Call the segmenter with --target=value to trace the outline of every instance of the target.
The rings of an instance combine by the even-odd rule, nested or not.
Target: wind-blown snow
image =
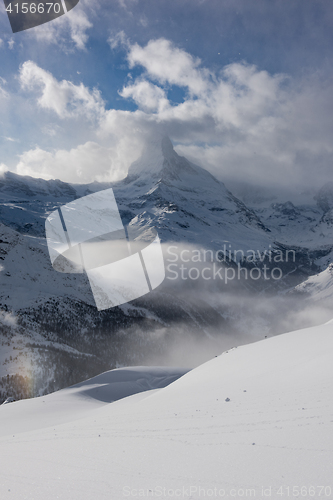
[[[303,487],[303,498],[332,498],[333,434],[333,366],[332,362],[333,326],[328,324],[282,335],[231,350],[191,371],[164,389],[132,396],[103,406],[95,399],[85,404],[91,409],[83,411],[79,420],[75,406],[86,390],[93,389],[91,381],[67,392],[67,423],[58,422],[47,428],[44,419],[48,405],[61,405],[60,392],[43,398],[4,405],[0,409],[0,428],[10,425],[0,438],[1,456],[0,498],[46,500],[61,499],[82,500],[144,497],[151,498],[193,498],[218,497],[286,498]],[[35,430],[26,431],[27,422],[33,420]]]

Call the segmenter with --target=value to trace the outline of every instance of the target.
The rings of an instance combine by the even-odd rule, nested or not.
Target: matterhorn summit
[[[150,179],[164,181],[165,183],[179,181],[181,184],[186,175],[194,176],[202,174],[206,179],[209,175],[207,171],[191,163],[185,158],[177,154],[168,135],[147,141],[141,157],[130,166],[127,179],[140,178],[141,181],[143,177],[148,174]],[[212,177],[216,184],[216,179]]]
[[[226,243],[241,249],[257,248],[263,251],[271,243],[269,232],[254,211],[249,209],[226,188],[224,184],[203,168],[192,163],[176,153],[168,136],[147,143],[140,158],[132,164],[125,179],[115,184],[114,189],[120,208],[126,215],[128,224],[155,225],[163,241],[174,240],[219,248]]]

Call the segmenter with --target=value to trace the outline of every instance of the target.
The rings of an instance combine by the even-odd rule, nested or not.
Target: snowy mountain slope
[[[174,497],[187,498],[220,497],[284,498],[291,495],[306,498],[332,498],[331,474],[333,457],[332,423],[333,419],[332,391],[333,387],[333,366],[331,362],[333,343],[332,323],[322,326],[289,333],[231,350],[195,369],[167,387],[145,397],[143,393],[92,410],[81,419],[66,423],[43,429],[43,412],[47,412],[37,400],[20,402],[0,407],[0,429],[16,413],[17,419],[26,420],[23,408],[27,407],[27,419],[40,423],[40,429],[28,432],[18,424],[14,434],[11,427],[1,438],[1,498],[60,499],[86,500],[131,497]],[[48,397],[49,401],[56,398],[55,394]]]
[[[333,264],[330,264],[326,270],[314,276],[309,277],[307,280],[295,287],[294,292],[301,293],[307,295],[310,300],[317,302],[321,301],[321,302],[333,304]]]
[[[53,272],[47,251],[45,239],[27,234],[23,235],[0,223],[0,239],[1,243],[0,266],[1,285],[0,290],[0,403],[9,392],[16,398],[37,395],[59,388],[59,377],[63,377],[60,373],[75,373],[79,364],[87,376],[111,367],[100,362],[86,346],[71,342],[63,342],[63,335],[57,335],[52,325],[54,319],[47,312],[48,305],[57,302],[59,296],[65,295],[69,307],[72,301],[88,303],[93,301],[85,275],[78,275],[68,280],[68,276]],[[44,323],[34,319],[39,310],[44,310]],[[60,316],[57,321],[60,327],[65,317]],[[90,371],[83,368],[86,364],[90,364]],[[69,360],[76,368],[69,368]],[[8,376],[15,377],[8,380]]]
[[[88,285],[88,281],[84,274],[79,274],[74,277],[54,272],[50,262],[45,238],[33,236],[29,234],[23,235],[5,225],[0,223],[1,261],[1,283],[0,300],[2,304],[7,306],[12,310],[16,311],[24,307],[28,307],[43,302],[53,297],[65,294],[94,305],[93,298]]]
[[[92,410],[100,408],[107,404],[138,393],[163,388],[185,374],[188,370],[183,368],[157,367],[134,367],[111,370],[78,384],[43,397],[25,400],[25,406],[21,408],[25,416],[22,422],[22,414],[17,411],[18,405],[2,405],[1,409],[3,417],[0,433],[1,437],[18,431],[25,432],[53,426],[83,418]],[[41,416],[36,419],[36,413]]]
[[[44,236],[45,232],[44,225],[45,214],[62,204],[77,197],[75,189],[71,186],[59,180],[52,180],[48,181],[24,176],[20,176],[10,172],[5,172],[0,180],[0,197],[1,201],[0,214],[1,222],[10,227],[23,233],[27,233],[35,235]]]
[[[322,271],[333,261],[333,240],[332,236],[333,218],[332,212],[333,208],[333,186],[329,184],[320,189],[315,195],[312,193],[303,193],[294,195],[294,202],[283,199],[278,200],[278,194],[275,195],[275,201],[258,199],[257,203],[252,199],[249,205],[252,209],[270,230],[274,239],[279,242],[297,248],[301,248],[304,254],[308,253],[309,259],[315,262]]]
[[[313,260],[322,268],[328,265],[332,260],[332,251],[333,247],[332,242],[332,224],[333,220],[330,211],[325,213],[318,207],[314,205],[300,206],[295,206],[290,202],[284,203],[273,203],[270,207],[256,210],[257,214],[270,229],[274,238],[281,243],[284,243],[293,247],[299,247],[307,251]]]

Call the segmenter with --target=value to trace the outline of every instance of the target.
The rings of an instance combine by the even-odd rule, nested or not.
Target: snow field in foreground
[[[332,362],[333,340],[333,323],[289,333],[230,350],[189,372],[165,388],[158,389],[156,368],[140,368],[126,380],[131,384],[141,384],[141,389],[155,389],[109,403],[115,388],[121,396],[120,384],[125,384],[128,371],[118,371],[118,380],[110,381],[109,375],[105,374],[74,387],[42,398],[4,405],[0,409],[1,449],[0,480],[0,498],[47,500],[59,499],[68,500],[139,498],[333,498],[333,366]],[[178,377],[183,373],[160,368],[159,378]]]

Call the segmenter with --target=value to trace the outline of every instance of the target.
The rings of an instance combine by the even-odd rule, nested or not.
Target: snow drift
[[[67,421],[45,426],[43,419],[48,405],[59,398],[59,392],[42,398],[8,404],[0,408],[0,428],[4,429],[9,420],[15,422],[1,438],[1,499],[114,499],[142,497],[151,498],[189,498],[222,497],[283,498],[301,496],[305,498],[332,498],[331,474],[333,461],[333,404],[332,400],[333,384],[333,322],[322,326],[296,331],[230,350],[193,370],[163,389],[141,393],[109,404],[93,399],[89,412],[75,413],[76,392],[68,393]],[[89,381],[76,388],[82,395],[94,385]],[[35,430],[26,431],[25,423],[33,419]]]

